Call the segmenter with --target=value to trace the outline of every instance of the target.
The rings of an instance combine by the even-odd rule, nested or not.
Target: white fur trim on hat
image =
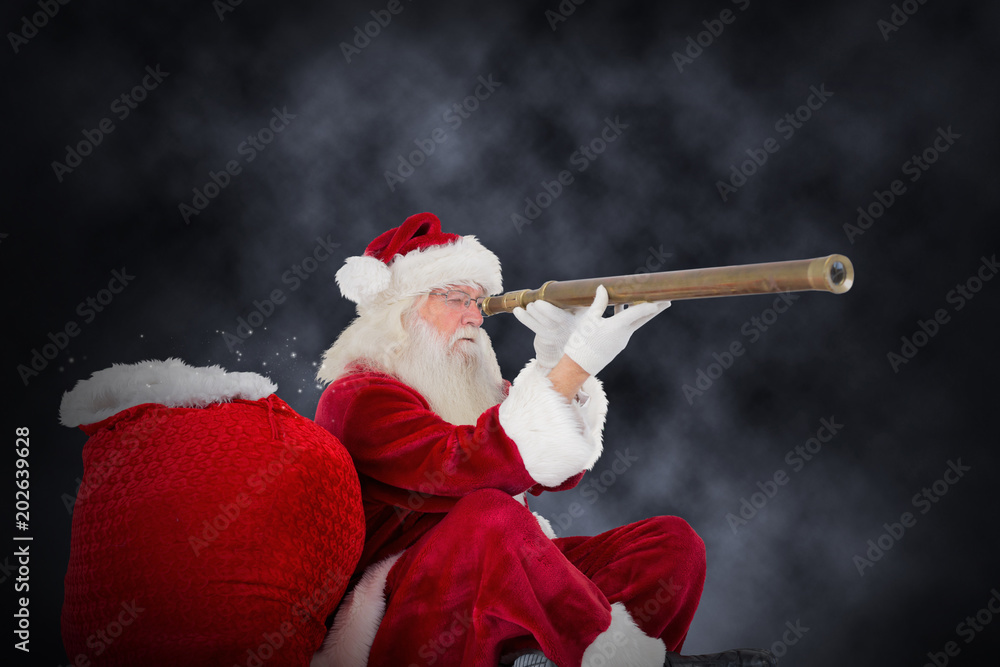
[[[358,584],[345,596],[338,609],[332,626],[322,646],[311,659],[310,667],[365,667],[379,626],[385,613],[386,603],[384,591],[389,571],[403,553],[401,552],[367,567]]]
[[[611,604],[611,622],[608,628],[595,638],[594,642],[585,650],[581,663],[583,667],[650,667],[663,665],[666,657],[666,647],[661,639],[648,637],[637,625],[621,602]]]
[[[549,487],[557,486],[573,475],[592,468],[601,454],[601,441],[584,431],[584,423],[578,410],[556,391],[543,370],[532,360],[525,367],[511,385],[508,397],[500,404],[498,416],[505,433],[517,446],[526,470],[536,482]]]
[[[375,258],[366,256],[348,258],[336,277],[342,295],[362,307],[412,297],[436,288],[451,284],[477,284],[489,294],[502,292],[502,274],[499,259],[473,236],[464,236],[454,242],[411,251],[404,255],[397,255],[388,266]]]
[[[234,399],[258,400],[276,392],[277,385],[263,376],[250,372],[227,372],[219,366],[193,367],[178,359],[171,358],[164,361],[153,360],[131,364],[115,364],[110,368],[93,373],[90,379],[78,381],[75,387],[64,394],[60,408],[60,423],[69,427],[96,423],[130,407],[146,403],[156,403],[171,407],[198,407]]]

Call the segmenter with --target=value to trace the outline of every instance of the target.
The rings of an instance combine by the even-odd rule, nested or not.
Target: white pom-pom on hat
[[[373,300],[380,294],[388,288],[391,282],[391,273],[389,267],[381,260],[368,256],[355,256],[347,258],[344,265],[337,272],[335,278],[342,295],[353,302],[358,304]]]

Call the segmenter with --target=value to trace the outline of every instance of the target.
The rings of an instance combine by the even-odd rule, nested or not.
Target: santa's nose
[[[474,301],[471,301],[469,307],[463,311],[462,321],[463,325],[481,326],[484,319],[481,311]]]

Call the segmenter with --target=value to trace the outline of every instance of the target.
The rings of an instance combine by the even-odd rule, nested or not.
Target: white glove
[[[568,340],[563,352],[591,375],[595,375],[601,370],[624,349],[633,333],[641,326],[670,305],[670,301],[651,302],[634,305],[615,314],[607,319],[602,316],[608,304],[608,296],[605,288],[602,284],[596,291],[594,302],[586,311],[579,316],[577,327]]]
[[[563,355],[565,346],[572,332],[576,329],[579,317],[589,309],[583,308],[565,310],[545,301],[535,301],[528,304],[527,308],[516,307],[512,312],[519,321],[536,334],[534,342],[536,364],[547,370],[553,369]]]

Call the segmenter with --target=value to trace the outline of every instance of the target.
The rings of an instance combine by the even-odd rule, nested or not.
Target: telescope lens
[[[846,269],[843,263],[838,260],[831,265],[830,274],[830,280],[835,285],[840,285],[846,280]]]

